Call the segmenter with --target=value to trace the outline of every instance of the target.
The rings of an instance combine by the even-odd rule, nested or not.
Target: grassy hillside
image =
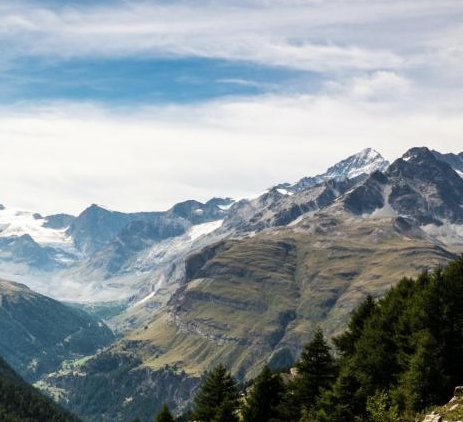
[[[187,264],[187,282],[174,296],[166,309],[156,315],[151,323],[123,339],[117,347],[122,350],[135,342],[137,352],[145,364],[155,370],[169,364],[196,375],[216,364],[223,363],[239,377],[253,377],[264,363],[279,367],[291,364],[310,337],[317,325],[321,325],[329,336],[343,329],[350,313],[366,295],[380,296],[403,276],[410,276],[451,259],[454,255],[426,238],[423,233],[410,232],[393,218],[369,219],[321,214],[295,226],[238,240],[226,241],[190,258]]]

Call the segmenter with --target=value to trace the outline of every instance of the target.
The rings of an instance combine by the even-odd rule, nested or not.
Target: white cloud
[[[351,98],[353,100],[369,102],[372,101],[379,101],[384,102],[400,100],[402,102],[408,101],[415,98],[418,94],[414,89],[413,82],[395,72],[387,71],[377,71],[367,75],[356,76],[345,81],[330,81],[325,85],[330,92]]]
[[[154,107],[136,111],[111,111],[95,107],[66,104],[55,104],[45,108],[16,111],[0,110],[0,189],[3,203],[48,213],[64,211],[77,213],[92,202],[103,204],[111,208],[126,211],[164,209],[178,201],[192,198],[206,200],[213,196],[244,196],[258,192],[276,183],[293,180],[323,171],[335,162],[368,146],[374,147],[390,159],[396,158],[412,146],[425,145],[445,152],[461,150],[461,114],[440,114],[439,110],[415,109],[408,111],[398,103],[365,105],[349,97],[331,96],[315,97],[302,95],[291,97],[272,96],[206,103],[199,106]]]

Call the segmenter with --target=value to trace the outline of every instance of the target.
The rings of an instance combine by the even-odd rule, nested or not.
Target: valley
[[[149,419],[165,401],[179,413],[186,409],[204,371],[223,363],[241,383],[257,377],[264,364],[277,371],[292,366],[319,326],[329,339],[343,333],[353,310],[368,296],[379,299],[404,277],[413,277],[456,259],[463,251],[463,154],[443,154],[423,148],[413,148],[391,164],[370,148],[339,162],[322,175],[306,177],[295,183],[282,183],[253,198],[237,200],[215,198],[205,203],[190,200],[178,204],[165,212],[119,213],[92,204],[77,217],[68,215],[42,216],[5,207],[0,211],[0,275],[6,279],[26,284],[35,291],[73,304],[59,320],[69,324],[47,343],[46,333],[35,333],[33,321],[43,328],[54,324],[45,320],[27,321],[10,311],[25,306],[31,314],[40,296],[17,284],[1,282],[3,321],[11,321],[5,332],[24,331],[24,352],[0,344],[0,352],[20,373],[87,421],[125,421],[138,416]],[[40,309],[49,309],[52,316],[61,315],[50,298]],[[46,354],[56,357],[52,363],[37,357],[50,346]],[[76,331],[83,344],[72,348]],[[44,369],[30,373],[31,364]]]

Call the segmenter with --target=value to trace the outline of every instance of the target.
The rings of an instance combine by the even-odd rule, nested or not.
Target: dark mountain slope
[[[5,357],[16,369],[23,376],[29,380],[35,380],[44,373],[54,371],[64,360],[81,356],[94,354],[98,349],[108,344],[114,340],[114,336],[105,324],[82,311],[36,293],[21,284],[0,280],[0,355]]]
[[[0,356],[0,422],[79,422],[80,420],[58,406],[49,399],[44,397],[36,390],[24,382],[4,360]]]
[[[419,225],[434,224],[439,226],[447,222],[455,224],[463,224],[463,180],[448,163],[436,157],[436,154],[423,147],[411,149],[400,158],[392,163],[385,173],[375,172],[368,179],[346,195],[342,200],[346,209],[357,215],[369,214],[386,206],[396,215],[411,218]]]

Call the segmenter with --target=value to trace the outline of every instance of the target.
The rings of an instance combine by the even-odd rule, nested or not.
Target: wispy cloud
[[[462,13],[462,7],[451,1],[431,2],[422,0],[404,1],[360,1],[348,2],[332,0],[322,2],[306,1],[285,3],[269,1],[242,2],[233,4],[204,2],[176,2],[158,4],[154,2],[124,2],[82,7],[57,6],[53,7],[40,6],[36,3],[16,3],[0,6],[0,37],[11,45],[10,54],[29,54],[56,57],[137,55],[141,54],[208,57],[255,61],[261,63],[319,71],[338,71],[344,69],[363,69],[396,68],[406,66],[409,58],[401,54],[409,47],[426,39],[432,15]],[[404,36],[407,30],[396,25],[408,17],[425,23],[420,32],[411,38]],[[393,25],[395,31],[388,34],[389,42],[376,43],[375,25]]]

